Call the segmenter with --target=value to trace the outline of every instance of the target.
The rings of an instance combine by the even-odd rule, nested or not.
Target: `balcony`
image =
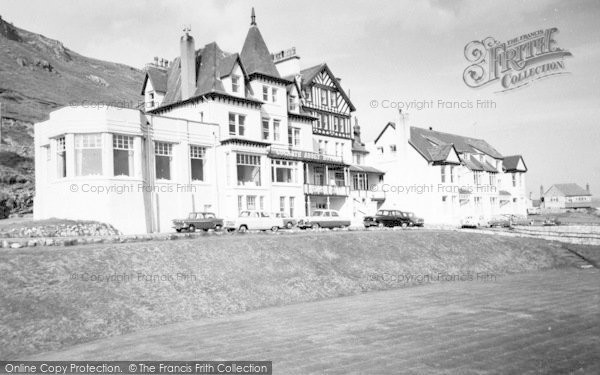
[[[286,148],[282,147],[271,146],[269,150],[268,156],[271,158],[277,158],[293,160],[313,162],[324,163],[340,164],[344,164],[342,156],[324,154],[316,152],[293,149],[290,147]]]
[[[308,195],[329,196],[348,196],[350,193],[350,186],[322,185],[304,184],[304,194]]]

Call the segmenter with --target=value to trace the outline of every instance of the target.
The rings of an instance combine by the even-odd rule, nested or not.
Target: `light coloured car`
[[[461,220],[461,227],[464,228],[478,228],[482,226],[486,226],[488,224],[483,216],[474,216],[470,215],[472,216],[467,216],[462,219]]]
[[[224,226],[228,231],[236,230],[243,232],[250,230],[270,230],[275,231],[284,226],[283,219],[275,216],[263,211],[243,210],[238,217],[232,220],[226,220]]]
[[[350,219],[340,217],[339,211],[327,209],[319,209],[314,211],[313,211],[312,215],[300,220],[298,223],[298,227],[303,229],[310,228],[335,228],[337,227],[342,228],[349,227],[351,223]]]

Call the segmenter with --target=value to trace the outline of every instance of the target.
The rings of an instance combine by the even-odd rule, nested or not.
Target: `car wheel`
[[[219,231],[222,230],[222,226],[220,225],[216,225],[214,228],[215,231]]]
[[[238,231],[244,233],[248,231],[248,229],[246,225],[241,225],[238,230],[240,230]]]
[[[381,222],[377,224],[377,227],[380,228],[384,228],[385,226],[383,222]]]
[[[188,228],[188,231],[191,232],[195,232],[196,229],[194,225],[190,225]]]
[[[292,229],[293,227],[293,226],[292,222],[288,222],[286,225],[287,230],[288,229]]]
[[[401,225],[402,228],[405,228],[409,225],[405,222],[403,222]]]
[[[313,229],[320,229],[320,224],[318,223],[314,223],[312,226]]]
[[[271,229],[272,232],[277,232],[279,228],[278,226],[273,226]]]
[[[176,229],[176,232],[179,233],[183,230],[180,229]]]

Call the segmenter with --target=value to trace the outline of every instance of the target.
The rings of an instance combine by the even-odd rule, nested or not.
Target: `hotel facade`
[[[36,169],[36,195],[33,216],[38,219],[54,217],[96,220],[109,223],[125,233],[165,232],[171,230],[171,220],[185,216],[192,211],[211,211],[224,218],[236,217],[241,210],[263,210],[269,212],[283,212],[292,217],[303,217],[318,209],[334,209],[358,222],[367,214],[372,214],[384,203],[385,193],[369,187],[382,183],[383,171],[364,165],[368,152],[361,140],[359,124],[351,122],[355,107],[326,63],[301,70],[300,59],[294,48],[271,54],[257,26],[253,12],[249,30],[240,53],[224,52],[214,41],[197,50],[193,37],[186,31],[180,42],[180,56],[169,62],[160,58],[147,66],[141,93],[144,99],[144,109],[66,107],[51,113],[49,120],[35,124]]]

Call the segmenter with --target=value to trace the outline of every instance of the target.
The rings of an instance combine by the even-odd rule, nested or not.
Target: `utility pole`
[[[2,137],[2,104],[0,101],[0,147],[1,149]]]

